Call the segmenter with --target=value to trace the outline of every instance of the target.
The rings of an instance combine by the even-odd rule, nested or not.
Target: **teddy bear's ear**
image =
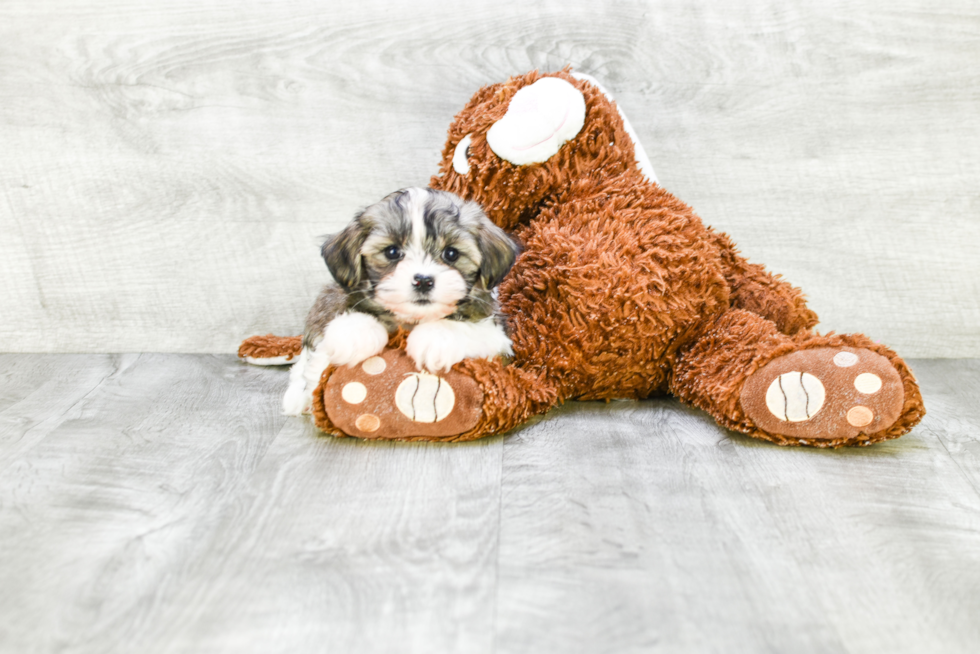
[[[331,274],[336,282],[347,292],[354,290],[360,283],[362,279],[362,265],[360,251],[371,231],[371,224],[366,218],[364,212],[360,212],[354,219],[343,231],[327,237],[321,248],[321,253]]]
[[[452,160],[452,165],[457,174],[462,175],[468,175],[470,168],[468,160],[469,154],[469,149],[472,138],[472,134],[467,134],[460,140],[455,149]]]
[[[583,127],[586,109],[584,96],[575,86],[561,78],[546,77],[518,90],[509,103],[505,116],[491,126],[486,135],[487,143],[496,155],[516,165],[523,165],[545,161],[555,154],[565,142],[575,137]]]
[[[630,123],[621,106],[616,103],[612,95],[600,82],[590,75],[576,71],[570,71],[570,75],[577,80],[586,82],[593,86],[603,94],[609,102],[616,106],[617,111],[622,120],[624,129],[633,143],[636,163],[641,173],[653,182],[659,183],[652,165],[638,136]]]

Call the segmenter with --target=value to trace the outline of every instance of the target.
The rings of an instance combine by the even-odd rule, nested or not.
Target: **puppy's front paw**
[[[350,312],[336,317],[327,327],[324,333],[323,350],[332,365],[353,365],[381,352],[387,344],[389,336],[385,327],[374,317],[364,313]]]
[[[452,325],[444,320],[418,324],[407,337],[406,352],[420,368],[433,372],[447,369],[467,357],[463,345]]]
[[[284,415],[297,416],[307,413],[311,413],[312,407],[312,387],[307,383],[306,374],[311,372],[309,364],[311,359],[315,357],[315,353],[311,353],[308,349],[303,348],[290,369],[290,375],[289,384],[283,398],[282,407]],[[322,365],[326,367],[325,360]]]
[[[443,320],[419,324],[407,337],[406,351],[419,367],[433,372],[447,370],[460,361],[467,358],[488,358],[499,355],[512,353],[511,342],[502,329],[495,325],[491,318],[477,323]]]
[[[305,386],[299,385],[290,385],[283,398],[282,404],[283,414],[289,416],[297,416],[312,413],[312,393],[306,392]]]

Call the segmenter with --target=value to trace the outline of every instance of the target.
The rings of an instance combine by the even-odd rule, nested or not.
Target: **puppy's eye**
[[[391,245],[384,249],[383,253],[387,259],[391,261],[398,260],[401,256],[401,251],[397,246]]]
[[[452,247],[446,247],[443,252],[443,256],[444,260],[451,263],[457,261],[459,258],[459,251]]]

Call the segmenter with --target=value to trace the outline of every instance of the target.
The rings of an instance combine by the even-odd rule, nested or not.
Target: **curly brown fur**
[[[866,445],[898,437],[908,432],[925,414],[920,393],[910,369],[893,351],[859,334],[819,334],[800,332],[791,337],[781,333],[773,323],[747,311],[732,309],[700,334],[694,345],[685,352],[671,381],[670,391],[682,400],[707,412],[721,424],[733,430],[783,445],[808,445],[824,448],[835,448],[847,445]],[[884,431],[845,439],[801,439],[767,432],[756,427],[739,404],[739,392],[748,377],[778,357],[801,350],[844,346],[868,349],[887,358],[898,371],[905,390],[905,401],[899,419]]]
[[[500,302],[511,317],[516,366],[535,375],[538,387],[555,391],[557,400],[578,399],[640,398],[667,391],[710,412],[722,424],[780,444],[800,444],[806,440],[770,434],[752,426],[740,408],[738,391],[750,373],[781,354],[819,345],[848,344],[887,354],[906,383],[906,405],[899,420],[885,431],[844,443],[831,440],[811,443],[821,447],[869,443],[903,434],[923,415],[921,399],[904,363],[892,352],[860,336],[820,337],[808,331],[818,323],[799,289],[741,256],[729,236],[705,226],[688,206],[642,175],[633,162],[634,149],[615,107],[598,89],[571,76],[568,69],[552,74],[576,86],[586,99],[586,121],[580,133],[546,162],[518,167],[494,155],[485,138],[487,128],[503,116],[514,93],[544,77],[536,71],[480,90],[456,118],[449,131],[440,172],[430,183],[481,203],[495,223],[515,231],[526,249],[501,287]],[[456,144],[470,134],[469,172],[462,176],[451,166]],[[712,329],[722,321],[731,323],[724,335],[712,336]]]
[[[526,248],[500,286],[500,304],[509,321],[515,356],[513,366],[497,360],[459,363],[454,369],[478,381],[484,395],[484,416],[474,429],[448,438],[462,440],[507,430],[567,399],[641,398],[668,392],[708,412],[723,426],[780,444],[831,447],[868,444],[901,436],[925,415],[921,396],[907,365],[893,352],[861,335],[819,335],[810,331],[818,322],[799,289],[740,255],[729,236],[705,226],[692,209],[645,176],[634,163],[635,150],[614,103],[590,83],[574,78],[567,69],[548,75],[535,71],[479,90],[451,124],[438,173],[430,185],[480,203],[493,222],[517,235]],[[857,348],[886,358],[898,377],[892,388],[904,390],[895,422],[878,431],[845,438],[791,437],[758,428],[741,404],[740,393],[751,379],[779,358],[821,348]],[[546,76],[561,78],[579,90],[587,106],[582,130],[544,162],[517,166],[497,156],[487,142],[486,131],[506,114],[514,94]],[[452,161],[461,141],[470,136],[464,167]]]
[[[238,356],[242,358],[267,359],[283,357],[288,361],[293,359],[302,350],[302,337],[283,337],[270,334],[263,336],[255,336],[245,339],[239,347]]]
[[[817,314],[807,307],[805,297],[801,291],[784,280],[780,276],[769,272],[762,265],[750,263],[743,258],[728,235],[708,227],[709,236],[714,239],[721,255],[724,275],[731,290],[730,301],[732,307],[749,311],[772,321],[780,332],[790,335],[812,328],[818,324]]]

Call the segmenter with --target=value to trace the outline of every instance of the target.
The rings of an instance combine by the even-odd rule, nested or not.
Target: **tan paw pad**
[[[760,429],[775,434],[811,440],[840,440],[857,438],[862,434],[873,434],[887,428],[899,418],[904,400],[904,387],[897,371],[886,358],[869,350],[849,347],[837,348],[824,347],[798,351],[776,358],[748,377],[742,389],[740,403],[748,418]]]
[[[367,395],[367,389],[362,383],[356,382],[350,382],[345,384],[341,392],[341,395],[344,401],[350,404],[359,404],[364,401]]]
[[[797,422],[807,420],[816,415],[822,407],[825,399],[825,390],[823,385],[817,378],[812,375],[798,371],[792,371],[778,376],[770,385],[766,395],[766,403],[769,410],[777,419],[784,421]]]
[[[461,373],[453,371],[438,375],[418,371],[413,361],[401,350],[385,350],[381,355],[367,359],[359,365],[351,367],[343,366],[334,368],[322,389],[324,408],[332,424],[348,435],[364,438],[383,438],[388,439],[421,438],[433,439],[448,438],[468,431],[476,425],[482,415],[483,392],[477,382]]]
[[[380,428],[381,422],[379,418],[372,414],[362,414],[356,419],[355,424],[358,429],[365,432],[372,433],[376,431]]]
[[[873,394],[878,392],[882,386],[882,381],[880,377],[872,373],[862,373],[857,376],[854,381],[854,386],[861,394]]]
[[[395,404],[402,414],[414,422],[432,423],[437,422],[449,416],[455,404],[455,395],[449,383],[444,384],[441,377],[423,372],[409,374],[399,386],[395,394]]]
[[[873,421],[874,415],[872,410],[864,406],[859,405],[852,408],[847,412],[846,417],[849,424],[856,427],[863,427],[869,424]]]
[[[369,358],[362,363],[362,370],[369,375],[377,375],[383,372],[386,368],[387,364],[383,358],[379,356],[375,356]]]

